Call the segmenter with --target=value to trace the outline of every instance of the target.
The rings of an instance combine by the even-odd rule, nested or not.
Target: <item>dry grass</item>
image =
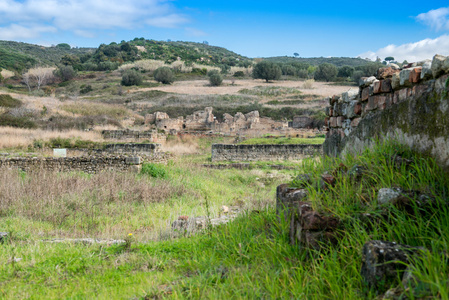
[[[186,136],[180,137],[176,136],[175,139],[171,139],[167,141],[166,142],[163,146],[163,151],[166,151],[176,155],[193,154],[197,154],[199,151],[198,138],[191,136]]]
[[[175,186],[168,181],[156,180],[149,180],[145,177],[139,178],[134,174],[130,173],[108,172],[106,177],[103,173],[90,176],[84,176],[77,173],[61,173],[57,174],[43,170],[29,173],[23,175],[17,170],[1,169],[0,174],[0,215],[26,219],[50,224],[54,227],[67,232],[73,237],[84,237],[92,234],[109,236],[125,236],[125,232],[130,232],[132,223],[129,217],[137,207],[142,212],[149,206],[165,201],[173,197],[181,197],[186,190],[181,186]],[[136,216],[143,214],[135,212]]]
[[[313,89],[314,87],[315,80],[313,79],[309,79],[305,81],[302,86],[303,89]]]
[[[123,119],[124,117],[131,116],[133,113],[127,109],[122,106],[118,105],[105,104],[101,103],[74,103],[70,104],[65,104],[61,106],[61,109],[67,112],[78,115],[85,116],[95,116],[104,115],[112,118],[119,119]]]
[[[58,131],[49,131],[38,129],[25,129],[9,127],[0,127],[0,148],[14,148],[27,147],[33,145],[33,140],[42,140],[46,141],[55,138],[59,137],[68,138],[79,138],[84,140],[97,141],[104,141],[100,133],[96,131],[88,131],[90,132],[75,130],[71,130],[62,132]]]
[[[14,72],[4,69],[0,72],[0,73],[3,78],[6,79],[11,77],[14,76]]]

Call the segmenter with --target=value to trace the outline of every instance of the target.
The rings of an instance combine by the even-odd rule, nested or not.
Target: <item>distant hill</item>
[[[294,63],[292,62],[305,63],[311,65],[319,65],[323,63],[328,63],[336,65],[337,67],[346,66],[344,65],[355,67],[366,65],[366,64],[371,62],[371,61],[359,58],[343,57],[332,57],[328,58],[324,57],[316,57],[308,58],[284,56],[277,57],[268,57],[262,59],[278,63]]]
[[[64,47],[48,47],[20,42],[8,41],[0,41],[0,67],[13,71],[17,71],[19,72],[27,68],[29,68],[37,64],[48,65],[54,65],[60,61],[61,57],[67,54],[80,56],[80,55],[94,52],[96,48],[74,48],[68,49]]]

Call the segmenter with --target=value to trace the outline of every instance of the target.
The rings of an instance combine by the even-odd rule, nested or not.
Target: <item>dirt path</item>
[[[235,80],[234,86],[230,80],[223,80],[223,86],[215,87],[209,86],[209,82],[206,80],[194,80],[192,81],[177,81],[170,85],[162,86],[151,88],[145,88],[132,90],[132,92],[156,90],[173,93],[195,95],[211,95],[238,94],[239,90],[247,88],[250,89],[259,86],[277,86],[293,88],[298,88],[305,94],[313,94],[325,97],[343,93],[351,89],[357,89],[357,87],[341,86],[336,86],[321,82],[314,82],[312,89],[302,89],[303,81],[278,81],[267,83],[263,80]]]

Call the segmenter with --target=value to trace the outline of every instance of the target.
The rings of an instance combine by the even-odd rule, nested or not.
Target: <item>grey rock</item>
[[[351,119],[357,116],[355,113],[355,107],[359,102],[356,100],[354,100],[349,102],[346,108],[346,112],[345,114],[347,118]]]
[[[393,202],[398,199],[401,195],[402,190],[395,188],[383,188],[378,191],[378,196],[377,200],[379,204],[384,204],[388,203]]]
[[[371,85],[376,79],[375,75],[370,77],[362,77],[359,82],[359,84],[361,87],[365,87]]]
[[[342,96],[343,102],[350,102],[351,100],[355,100],[357,97],[359,92],[357,91],[359,90],[349,90],[349,91],[342,93]]]
[[[398,65],[394,63],[390,63],[388,66],[392,67],[394,70],[400,70],[400,67]]]
[[[391,83],[393,91],[394,90],[396,90],[400,88],[400,74],[393,74]]]
[[[409,80],[410,72],[411,74],[412,69],[410,68],[411,69],[406,69],[402,70],[399,74],[400,78],[400,85],[403,86],[405,85],[406,86],[411,84]]]
[[[6,239],[8,235],[8,233],[6,232],[0,232],[0,242],[4,242]]]
[[[438,55],[438,54],[433,57],[431,69],[432,71],[433,77],[436,78],[445,72],[445,62],[447,59],[447,57],[446,56]]]
[[[432,62],[429,60],[427,60],[423,62],[421,74],[420,76],[421,80],[426,80],[432,78],[433,74],[432,73]]]

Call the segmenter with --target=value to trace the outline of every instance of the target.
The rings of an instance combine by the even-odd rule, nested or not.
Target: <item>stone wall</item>
[[[335,156],[349,152],[356,153],[372,145],[375,139],[393,138],[419,152],[433,156],[443,166],[449,170],[449,120],[447,116],[449,111],[449,57],[437,55],[430,61],[426,61],[410,64],[401,70],[395,66],[379,69],[377,76],[362,79],[358,93],[345,93],[340,96],[335,96],[330,99],[330,106],[326,108],[327,120],[326,118],[327,133],[326,140],[323,146],[325,155]]]
[[[322,145],[307,145],[297,144],[275,145],[246,145],[224,144],[212,144],[212,161],[269,161],[292,160],[300,160],[307,156],[322,155]]]
[[[104,150],[105,152],[114,153],[138,154],[151,155],[162,152],[161,151],[161,144],[141,144],[130,143],[126,144],[109,144],[105,146]]]
[[[0,159],[0,168],[4,167],[7,168],[18,168],[25,171],[29,171],[42,169],[46,170],[59,172],[64,171],[82,171],[88,173],[96,173],[103,170],[124,171],[137,171],[141,168],[142,159],[139,157],[117,156],[90,156],[88,157],[77,157],[55,158],[39,158],[35,157],[31,158],[27,157],[11,158]]]
[[[137,141],[142,140],[147,140],[152,143],[163,143],[167,140],[165,134],[158,133],[155,131],[136,131],[125,129],[127,130],[106,130],[102,131],[102,134],[105,139],[129,140]]]

